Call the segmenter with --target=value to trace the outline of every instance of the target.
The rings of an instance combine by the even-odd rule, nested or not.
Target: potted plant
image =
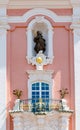
[[[13,91],[13,95],[14,95],[18,98],[16,99],[20,99],[20,98],[22,95],[22,90],[16,89],[14,90]]]
[[[60,101],[61,105],[61,109],[64,110],[66,110],[70,108],[67,106],[67,102],[66,99],[64,99],[67,94],[69,94],[68,89],[67,88],[63,88],[59,90],[61,100]]]
[[[15,111],[20,111],[21,110],[20,106],[21,102],[20,98],[22,95],[22,90],[16,89],[14,90],[13,91],[13,96],[14,94],[17,98],[15,101],[15,105],[13,109]]]
[[[62,99],[67,95],[65,94],[69,94],[69,93],[67,88],[63,88],[59,90],[61,100]]]

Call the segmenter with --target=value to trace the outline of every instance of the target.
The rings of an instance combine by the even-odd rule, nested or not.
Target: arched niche
[[[31,20],[31,21],[28,26],[26,34],[27,36],[27,57],[26,55],[28,62],[28,63],[32,63],[34,65],[35,64],[34,61],[34,56],[35,58],[37,54],[36,53],[34,49],[35,44],[34,39],[35,35],[36,37],[36,32],[39,31],[41,31],[44,39],[45,39],[46,43],[46,52],[45,50],[44,54],[46,57],[47,58],[51,60],[47,60],[50,62],[45,61],[48,63],[46,64],[52,63],[53,59],[53,29],[51,23],[43,16],[35,16],[35,18]]]

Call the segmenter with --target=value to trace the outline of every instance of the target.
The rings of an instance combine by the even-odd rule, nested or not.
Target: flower
[[[18,100],[22,95],[22,90],[16,89],[14,90],[13,91],[13,95],[17,96]]]
[[[59,91],[61,99],[63,99],[67,93],[68,95],[69,93],[67,88],[64,88],[60,90]]]

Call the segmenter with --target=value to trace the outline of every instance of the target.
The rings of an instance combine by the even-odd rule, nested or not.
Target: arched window
[[[35,107],[36,103],[38,105],[41,105],[37,103],[42,103],[44,106],[46,111],[47,110],[48,112],[49,108],[50,102],[53,97],[53,89],[54,83],[52,77],[53,71],[49,70],[44,71],[46,70],[41,71],[43,70],[29,70],[27,71],[29,75],[28,84],[28,99],[31,99],[29,100],[30,102],[28,103],[32,104],[33,108],[32,112],[33,111],[34,112],[38,111],[38,109],[36,105]],[[43,110],[44,112],[44,107]]]
[[[50,94],[49,90],[50,92],[49,88],[49,84],[44,82],[35,82],[37,83],[33,83],[32,86],[32,102],[40,101],[38,100],[40,99],[44,100],[42,101],[44,102],[48,101],[49,97],[50,97],[49,92]]]
[[[47,110],[49,110],[49,104],[50,94],[49,96],[50,93],[49,86],[50,85],[44,82],[35,82],[37,83],[33,83],[32,86],[32,94],[31,92],[32,98],[32,102],[33,110],[31,111],[35,112],[38,111],[39,113],[40,110],[44,111],[44,109]]]

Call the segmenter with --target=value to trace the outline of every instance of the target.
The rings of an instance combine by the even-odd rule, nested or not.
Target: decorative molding
[[[0,23],[0,35],[4,35],[5,32],[10,29],[10,26],[6,23]]]
[[[50,88],[50,98],[53,98],[52,91],[53,88],[51,87],[54,87],[54,82],[52,78],[53,71],[51,70],[29,70],[26,72],[30,75],[27,76],[29,76],[28,83],[28,99],[31,99],[31,92],[32,88],[31,90],[32,84],[32,83],[39,82],[44,82],[49,84]]]
[[[39,51],[39,52],[36,56],[29,59],[28,57],[28,63],[32,63],[32,65],[36,65],[36,69],[39,70],[43,70],[43,66],[48,64],[52,64],[53,58],[53,57],[50,58],[46,56],[41,52],[43,51]],[[40,62],[40,60],[41,60],[41,61]]]
[[[43,69],[43,65],[46,65],[50,63],[51,64],[53,60],[53,56],[54,58],[53,53],[53,29],[51,23],[43,16],[36,16],[35,19],[34,19],[29,23],[26,34],[27,36],[27,54],[26,58],[27,58],[29,64],[32,63],[32,65],[36,65],[38,70],[39,66],[38,68],[39,64],[37,64],[36,59],[39,55],[43,57],[44,61],[44,62],[45,63],[41,64]],[[40,31],[44,34],[46,43],[46,49],[45,54],[42,54],[40,50],[40,53],[36,55],[34,49],[34,43],[33,39],[34,35],[37,31]]]
[[[29,75],[29,79],[33,82],[37,81],[38,80],[42,80],[40,81],[44,80],[48,82],[51,82],[52,80],[52,78],[53,70],[42,70],[44,71],[40,70],[28,70],[27,72]],[[45,78],[45,76],[46,76],[46,77]]]
[[[33,16],[38,15],[48,16],[50,18],[55,22],[71,22],[72,21],[72,17],[70,16],[58,16],[57,14],[50,10],[43,8],[34,8],[36,9],[32,9],[27,12],[22,16],[8,16],[8,22],[11,23],[22,23],[23,21],[23,23],[27,21],[27,20]]]
[[[73,8],[75,7],[79,7],[80,5],[80,1],[78,0],[70,0],[70,3]]]
[[[72,22],[71,29],[79,29],[80,27],[80,12],[79,14],[80,10],[80,7],[74,7],[73,10]]]
[[[3,35],[5,32],[6,31],[10,29],[10,26],[7,24],[3,24],[1,25],[0,23],[0,35]]]
[[[72,23],[70,27],[72,29],[74,29],[79,30],[80,28],[80,24],[76,23]]]
[[[36,16],[35,19],[37,23],[43,23],[44,19],[44,16]]]
[[[69,0],[56,0],[58,1],[54,0],[55,1],[51,0],[45,0],[47,1],[43,0],[42,0],[39,2],[35,0],[27,1],[29,0],[24,1],[26,0],[15,1],[17,0],[10,0],[9,5],[8,3],[8,8],[10,8],[11,10],[11,8],[15,9],[16,7],[16,9],[21,8],[19,9],[24,8],[38,8],[36,7],[41,8],[39,7],[48,8],[71,8],[72,7]]]
[[[8,24],[6,14],[6,8],[0,8],[0,34],[1,36],[4,32],[5,34],[5,31],[10,29],[10,26]]]
[[[1,0],[0,3],[2,5],[6,4],[5,5],[9,8],[7,9],[21,9],[30,8],[28,9],[33,8],[41,8],[39,7],[48,8],[52,8],[50,9],[54,8],[61,9],[62,8],[66,9],[67,8],[71,8],[75,6],[79,6],[80,5],[80,1],[78,0],[53,0],[55,1],[51,0],[45,0],[47,1],[43,0],[42,0],[39,2],[35,0],[27,1],[29,0],[22,0],[18,1],[14,0]]]
[[[75,31],[76,35],[80,36],[80,28],[76,28]]]
[[[69,118],[71,115],[71,113],[65,112],[51,111],[53,112],[51,112],[46,115],[34,115],[33,113],[29,112],[11,112],[11,116],[13,117],[14,129],[14,130],[18,130],[16,129],[21,130],[25,129],[30,130],[39,130],[37,129],[42,130],[54,130],[52,129],[57,130],[68,130],[69,126]]]

